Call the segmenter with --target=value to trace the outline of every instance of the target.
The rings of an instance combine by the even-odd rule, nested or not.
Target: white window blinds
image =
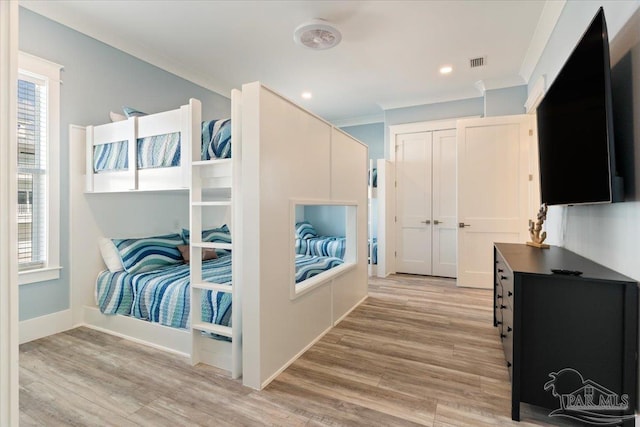
[[[47,158],[47,81],[36,76],[20,73],[18,84],[18,127],[17,131],[18,157],[18,245],[19,271],[44,268],[47,264],[47,173],[48,169]]]

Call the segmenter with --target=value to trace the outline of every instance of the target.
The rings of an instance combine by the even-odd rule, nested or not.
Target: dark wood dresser
[[[496,243],[494,249],[494,325],[498,328],[512,385],[512,420],[520,420],[520,402],[528,403],[552,410],[561,409],[560,398],[576,389],[577,394],[583,393],[576,382],[581,377],[589,392],[604,393],[603,387],[619,396],[628,395],[628,410],[610,410],[607,415],[633,414],[637,400],[638,288],[635,281],[563,248],[540,249],[520,244]],[[554,378],[563,377],[563,383],[554,384]],[[573,275],[570,271],[581,271],[582,275]],[[633,419],[623,423],[633,427]],[[552,269],[566,270],[558,273],[552,273]]]

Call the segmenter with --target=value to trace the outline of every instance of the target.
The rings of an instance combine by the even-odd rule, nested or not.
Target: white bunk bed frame
[[[108,192],[170,190],[189,189],[191,184],[190,180],[191,164],[187,159],[192,159],[193,144],[198,143],[194,154],[200,155],[199,145],[201,104],[198,100],[190,99],[189,104],[173,110],[137,117],[132,117],[122,121],[95,126],[87,126],[86,169],[86,192]],[[137,169],[137,139],[180,131],[183,143],[181,145],[181,165],[176,167]],[[95,146],[123,140],[128,141],[128,169],[122,170],[93,173],[93,154]]]
[[[241,375],[246,386],[260,390],[367,297],[367,189],[363,178],[367,169],[367,147],[347,134],[255,81],[232,93],[232,159],[200,161],[200,139],[201,105],[196,99],[175,110],[99,126],[70,126],[71,150],[70,223],[84,232],[71,235],[71,308],[74,324],[86,326],[190,357],[193,364],[203,362],[228,370],[235,379]],[[93,193],[143,193],[190,189],[191,273],[191,331],[176,329],[125,316],[101,314],[95,303],[94,288],[96,274],[105,268],[97,247],[98,238],[106,235],[95,213],[96,196],[86,197]],[[354,229],[356,257],[353,266],[327,275],[323,283],[301,296],[290,299],[291,251],[295,219],[286,214],[296,199],[330,203],[347,201],[357,208]],[[136,170],[136,138],[181,131],[181,167]],[[199,292],[208,289],[233,293],[232,328],[199,323]],[[232,286],[201,282],[200,250],[210,247],[232,249]],[[124,139],[129,141],[129,170],[93,174],[93,146]],[[230,218],[232,245],[204,243],[200,241],[205,209],[223,209]],[[233,338],[231,342],[202,337],[201,331],[212,332]],[[72,147],[85,146],[86,153]]]

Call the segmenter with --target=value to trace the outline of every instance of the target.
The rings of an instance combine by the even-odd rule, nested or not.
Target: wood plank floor
[[[79,328],[22,345],[20,349],[20,426],[188,426],[193,425],[238,426],[271,425],[294,426],[340,426],[344,425],[387,426],[421,425],[432,426],[550,426],[559,421],[546,416],[549,411],[523,406],[521,423],[510,421],[510,385],[500,342],[492,323],[492,291],[456,288],[453,280],[397,275],[387,279],[370,278],[368,299],[266,388],[259,392],[242,386],[240,381],[232,380],[222,371],[203,365],[193,367],[183,358],[85,328]]]

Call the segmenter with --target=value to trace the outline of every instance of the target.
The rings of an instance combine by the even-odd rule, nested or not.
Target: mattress
[[[143,169],[180,166],[181,159],[180,152],[181,137],[180,132],[175,132],[137,139],[137,169]],[[217,158],[229,158],[231,154],[231,121],[228,119],[204,121],[202,124],[201,159],[206,160]],[[124,170],[128,168],[128,141],[124,140],[94,146],[94,173]]]
[[[296,238],[295,245],[296,254],[300,254],[312,256],[334,257],[342,259],[344,258],[346,243],[345,237],[329,236],[318,236],[320,237],[302,238]]]
[[[96,303],[103,314],[120,314],[176,328],[188,328],[190,323],[189,264],[177,264],[145,273],[131,274],[124,271],[112,273],[107,270],[99,274],[96,283]],[[212,291],[203,291],[201,301],[202,321],[231,327],[232,302],[230,293]],[[296,283],[300,282],[342,264],[342,259],[334,257],[325,257],[302,255],[296,255]],[[202,262],[202,276],[204,281],[222,284],[231,284],[231,254],[220,254],[219,258]]]

